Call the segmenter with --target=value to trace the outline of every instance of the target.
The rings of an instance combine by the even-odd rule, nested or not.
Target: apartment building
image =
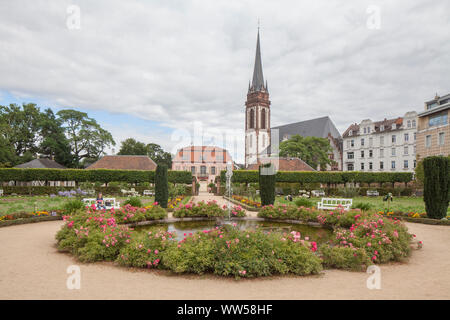
[[[450,109],[450,93],[440,98],[437,94],[433,100],[425,102],[425,111],[418,114],[417,148],[417,160],[419,161],[428,156],[442,155],[446,156],[450,155],[450,127],[449,123]]]
[[[375,122],[369,119],[350,125],[343,135],[343,171],[391,172],[410,172],[414,170],[416,165],[416,137],[418,119],[417,112],[412,111],[406,113],[403,117],[399,117],[394,119],[386,119]]]

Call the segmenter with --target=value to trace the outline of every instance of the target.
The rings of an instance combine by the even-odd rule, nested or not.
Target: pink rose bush
[[[174,209],[173,216],[178,218],[189,217],[221,217],[228,216],[228,211],[225,206],[221,208],[216,201],[212,201],[206,202],[202,201],[195,204],[191,203],[187,203],[186,205],[181,204],[176,208]],[[245,217],[245,212],[241,206],[233,206],[231,212],[231,217]]]

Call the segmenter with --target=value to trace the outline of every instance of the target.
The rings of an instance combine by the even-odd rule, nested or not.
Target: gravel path
[[[335,270],[327,270],[322,275],[305,277],[278,277],[238,281],[211,276],[174,276],[164,272],[121,268],[109,263],[84,264],[77,261],[70,255],[57,252],[54,236],[63,223],[58,221],[30,224],[0,228],[0,299],[450,299],[450,251],[448,247],[450,240],[450,227],[407,223],[411,232],[417,234],[418,239],[425,241],[422,250],[414,251],[408,263],[383,265],[381,269],[381,290],[370,290],[365,286],[368,274]],[[81,267],[81,290],[68,290],[66,286],[67,275],[66,268],[75,264]],[[211,196],[201,195],[196,200]]]

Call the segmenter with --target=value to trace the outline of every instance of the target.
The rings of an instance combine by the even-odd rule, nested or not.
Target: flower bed
[[[399,261],[409,256],[411,243],[415,236],[408,233],[406,227],[397,218],[388,218],[377,213],[363,212],[357,209],[348,211],[341,210],[333,211],[323,211],[301,207],[285,206],[276,207],[266,206],[261,209],[258,216],[272,219],[296,219],[304,221],[316,221],[325,226],[332,226],[334,230],[334,239],[325,246],[322,246],[319,250],[323,260],[324,266],[348,269],[361,269],[373,263],[381,263],[391,261]],[[421,248],[422,242],[418,241],[417,245]]]
[[[236,195],[232,195],[232,198],[237,201],[247,206],[249,206],[255,208],[261,208],[261,203],[256,201],[251,200],[245,197]]]
[[[403,260],[410,254],[410,245],[415,236],[410,234],[400,220],[391,219],[375,213],[364,213],[359,210],[328,212],[290,206],[280,207],[266,206],[261,209],[259,215],[271,219],[299,219],[318,222],[334,228],[333,239],[320,246],[306,238],[302,239],[299,232],[265,232],[261,229],[249,230],[241,230],[229,225],[187,234],[178,242],[174,233],[163,231],[143,233],[118,224],[124,214],[116,211],[90,211],[70,217],[64,217],[66,223],[56,235],[59,250],[69,250],[82,261],[116,261],[119,265],[169,270],[175,273],[212,273],[223,276],[246,277],[255,277],[285,274],[307,275],[319,273],[323,268],[338,268],[356,270],[362,270],[372,264]],[[177,207],[180,216],[219,216],[226,211],[213,202]],[[423,244],[418,242],[418,248]]]
[[[202,201],[195,204],[191,203],[187,203],[186,205],[181,204],[176,208],[174,209],[173,216],[178,218],[189,217],[224,217],[228,215],[227,207],[223,206],[222,208],[218,205],[216,201],[210,201],[206,202]],[[233,206],[231,212],[232,217],[245,217],[245,212],[241,206]]]
[[[31,223],[43,221],[60,220],[61,218],[62,210],[55,210],[50,212],[48,211],[23,212],[4,215],[0,217],[0,226],[6,226],[20,224]]]
[[[167,212],[155,202],[154,204],[141,208],[132,206],[127,204],[119,209],[103,210],[97,210],[93,207],[87,207],[87,214],[93,214],[98,213],[109,214],[114,217],[118,224],[123,224],[132,223],[149,220],[154,220],[163,219],[167,217]]]

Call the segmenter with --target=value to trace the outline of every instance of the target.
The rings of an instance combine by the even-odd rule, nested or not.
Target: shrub
[[[321,246],[320,253],[322,257],[322,261],[325,267],[341,269],[347,269],[357,271],[365,270],[368,266],[372,264],[370,259],[367,255],[365,250],[361,249],[345,247],[332,247],[328,245],[326,246]]]
[[[157,166],[155,176],[155,200],[161,207],[166,208],[167,208],[168,200],[168,187],[167,170],[167,166],[162,164],[161,164]]]
[[[314,202],[306,198],[300,198],[295,200],[295,204],[299,207],[313,208],[312,207],[314,206]]]
[[[360,202],[353,204],[352,208],[355,209],[359,209],[363,211],[367,211],[371,209],[372,207],[373,206],[369,203],[365,202]]]
[[[216,201],[210,201],[206,203],[202,201],[195,204],[189,203],[185,205],[181,204],[176,208],[174,209],[173,216],[178,218],[189,217],[222,217],[226,214],[224,210],[218,205]]]
[[[424,180],[424,198],[425,206],[428,217],[435,219],[441,219],[446,217],[448,205],[449,205],[450,185],[450,159],[442,156],[434,156],[432,157],[428,157],[423,160]]]
[[[74,199],[76,200],[71,200],[66,202],[63,207],[64,212],[67,214],[73,214],[77,212],[85,209],[85,204],[80,200]]]
[[[134,207],[142,207],[142,201],[137,197],[130,197],[122,204],[126,205],[130,205]]]
[[[264,205],[273,205],[275,200],[275,174],[271,171],[274,171],[274,166],[270,163],[259,166],[259,179],[260,191],[261,203],[264,207]]]

